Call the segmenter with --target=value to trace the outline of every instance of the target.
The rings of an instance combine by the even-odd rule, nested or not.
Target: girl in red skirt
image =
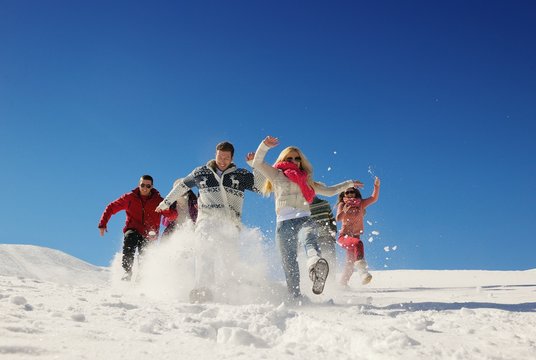
[[[367,284],[371,281],[372,276],[367,269],[367,263],[364,256],[364,247],[360,237],[363,233],[364,225],[364,216],[366,212],[365,208],[374,203],[378,200],[380,187],[380,180],[377,176],[374,181],[374,189],[370,198],[362,199],[360,191],[356,188],[352,187],[339,194],[339,200],[337,206],[337,211],[336,220],[342,222],[342,225],[337,242],[341,246],[346,249],[346,261],[340,282],[342,286],[347,286],[354,270],[354,264],[360,276],[362,284]]]

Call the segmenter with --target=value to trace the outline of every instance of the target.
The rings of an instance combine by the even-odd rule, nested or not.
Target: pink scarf
[[[358,215],[361,210],[360,206],[361,204],[361,199],[359,198],[343,197],[344,207],[343,205],[343,210],[346,214],[350,209],[356,209]]]
[[[359,207],[361,204],[361,199],[357,198],[344,197],[343,200],[346,206],[353,207]]]
[[[310,203],[312,202],[315,195],[314,189],[310,187],[307,183],[307,173],[299,168],[296,164],[292,162],[282,161],[283,162],[275,163],[274,167],[283,171],[284,175],[290,180],[295,183],[300,187],[302,194],[307,202]]]

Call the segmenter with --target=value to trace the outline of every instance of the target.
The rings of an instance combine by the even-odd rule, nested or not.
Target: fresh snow
[[[349,289],[338,289],[332,284],[327,284],[326,293],[320,296],[308,295],[313,303],[302,306],[289,306],[282,303],[282,285],[266,281],[265,285],[248,282],[228,291],[236,294],[214,303],[190,304],[185,299],[191,280],[182,277],[190,260],[184,252],[177,254],[178,248],[168,245],[154,251],[153,260],[148,256],[146,275],[137,282],[127,283],[116,280],[120,275],[117,256],[110,268],[96,267],[58,251],[42,247],[18,245],[0,245],[0,359],[300,359],[532,359],[536,353],[536,269],[523,271],[482,271],[370,270],[374,277],[367,287],[359,285],[357,276],[352,277]]]
[[[59,278],[62,283],[71,285],[84,284],[102,283],[109,278],[109,269],[92,265],[62,252],[57,250],[29,245],[16,245],[2,244],[0,247],[0,275],[20,277],[28,278],[45,281],[55,281]],[[76,277],[71,275],[72,270],[76,272]]]

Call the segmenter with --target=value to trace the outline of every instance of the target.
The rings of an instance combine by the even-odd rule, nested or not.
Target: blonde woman
[[[292,146],[285,148],[279,155],[273,166],[265,163],[265,157],[269,149],[279,145],[279,139],[268,135],[261,143],[256,151],[252,166],[267,178],[262,191],[266,197],[273,191],[275,198],[275,208],[277,221],[276,228],[276,242],[279,247],[288,290],[291,301],[297,301],[301,299],[299,266],[297,260],[298,243],[303,237],[307,259],[307,267],[313,284],[312,291],[316,294],[321,294],[329,271],[328,263],[322,258],[317,241],[318,234],[316,222],[310,217],[311,213],[309,205],[316,194],[327,196],[334,196],[349,187],[363,187],[362,183],[355,180],[349,180],[333,186],[327,186],[312,179],[313,167],[299,148]]]

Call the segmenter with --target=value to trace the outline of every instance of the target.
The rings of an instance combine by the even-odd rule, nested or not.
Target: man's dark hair
[[[216,146],[216,150],[222,151],[231,152],[231,156],[234,157],[234,147],[230,142],[224,141],[225,142],[221,142]]]
[[[143,180],[147,180],[151,181],[151,184],[155,184],[154,183],[152,176],[148,175],[145,175],[141,176],[142,181]]]

